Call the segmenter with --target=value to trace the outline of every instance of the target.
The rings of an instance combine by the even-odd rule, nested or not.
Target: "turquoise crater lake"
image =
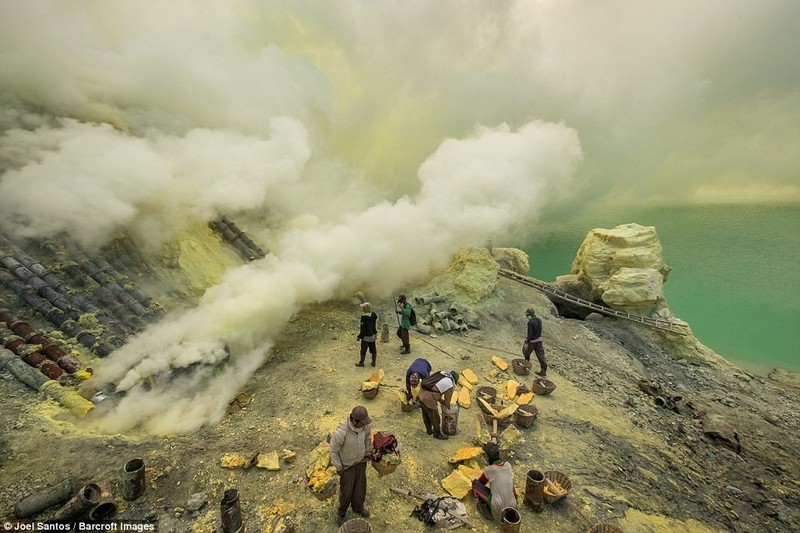
[[[645,209],[576,218],[524,249],[530,255],[530,276],[550,282],[557,276],[568,274],[577,250],[588,231],[596,227],[609,227],[632,222],[647,226],[655,226],[663,247],[665,261],[673,269],[664,288],[668,306],[673,314],[689,323],[698,339],[720,355],[741,367],[761,375],[774,368],[800,371],[800,269],[800,205],[707,205]]]

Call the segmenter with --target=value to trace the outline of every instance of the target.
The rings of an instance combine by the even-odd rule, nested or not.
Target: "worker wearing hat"
[[[410,335],[409,330],[412,328],[411,319],[412,306],[407,302],[406,294],[400,294],[397,299],[396,304],[396,312],[398,316],[398,324],[397,335],[400,339],[402,343],[401,354],[407,354],[411,352],[410,341]]]
[[[446,372],[438,371],[431,374],[421,382],[421,389],[418,395],[418,401],[420,402],[423,420],[427,433],[437,439],[444,440],[450,438],[441,432],[441,418],[439,412],[439,404],[446,406],[450,405],[455,385],[458,381],[459,375],[457,371]]]
[[[329,451],[331,464],[336,468],[340,478],[339,502],[337,518],[337,523],[341,526],[346,520],[347,510],[352,506],[353,511],[363,517],[369,517],[370,513],[364,505],[367,487],[366,464],[371,458],[372,431],[371,420],[365,407],[360,405],[353,408],[348,418],[342,421],[331,436]]]

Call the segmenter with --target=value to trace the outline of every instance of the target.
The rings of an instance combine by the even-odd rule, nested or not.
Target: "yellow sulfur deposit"
[[[479,380],[476,374],[470,369],[464,369],[461,374],[461,376],[465,378],[469,383],[473,385],[478,383]]]
[[[403,405],[407,405],[410,403],[407,398],[406,393],[403,391],[398,390],[396,393],[398,397]]]
[[[518,404],[512,403],[507,406],[497,413],[497,418],[505,418],[512,415],[516,410],[518,408]]]
[[[529,404],[532,399],[533,399],[534,395],[532,392],[524,393],[523,392],[516,400],[517,405],[522,405]]]
[[[248,460],[244,456],[237,454],[224,454],[220,460],[221,466],[224,468],[231,468],[231,469],[244,467]]]
[[[455,463],[468,460],[479,456],[483,453],[483,449],[480,447],[468,447],[464,448],[460,448],[455,455],[447,461],[451,463]]]
[[[496,366],[502,371],[506,371],[508,368],[508,363],[507,363],[502,359],[496,356],[492,356],[492,363]]]
[[[520,384],[515,380],[508,380],[505,385],[506,395],[507,399],[512,400],[517,396],[516,392],[517,388]]]
[[[330,464],[329,445],[326,441],[322,441],[309,455],[309,462],[305,471],[307,479],[307,487],[314,492],[321,493],[331,490],[338,482],[338,478],[335,467]]]
[[[558,481],[551,480],[549,484],[545,483],[543,490],[543,492],[550,496],[562,496],[567,492],[563,488]]]
[[[484,399],[479,397],[478,399],[481,403],[489,412],[492,416],[497,417],[498,415],[497,411],[485,400]]]
[[[461,407],[468,408],[471,406],[470,391],[467,387],[462,387],[458,395],[458,403]]]
[[[80,380],[83,381],[87,380],[92,377],[92,373],[84,369],[83,369],[76,371],[73,375]]]
[[[453,498],[461,499],[471,492],[472,480],[466,476],[459,470],[454,470],[451,474],[441,481],[441,485]]]
[[[482,475],[482,470],[473,459],[466,462],[475,466],[468,466],[468,464],[459,464],[457,470],[470,480],[478,479]]]
[[[277,451],[273,451],[266,453],[262,453],[258,455],[257,460],[256,466],[259,468],[263,468],[269,471],[280,471],[280,464],[278,455]]]
[[[331,487],[336,485],[338,476],[337,476],[335,467],[331,466],[325,469],[319,469],[312,472],[307,481],[307,485],[313,492],[324,492],[330,489]]]
[[[362,383],[361,390],[363,391],[367,391],[372,390],[378,387],[379,386],[379,382],[371,381],[367,381]]]
[[[472,384],[465,378],[463,374],[459,376],[458,384],[459,384],[463,387],[467,388],[469,390],[473,389],[472,388]]]
[[[306,476],[310,478],[314,471],[327,468],[330,464],[330,455],[328,442],[322,440],[315,449],[310,452],[308,465],[306,469]]]
[[[383,369],[379,369],[374,371],[373,372],[368,381],[373,382],[375,382],[379,384],[382,380],[385,374]]]

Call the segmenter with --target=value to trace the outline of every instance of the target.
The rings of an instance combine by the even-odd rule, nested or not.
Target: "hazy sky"
[[[226,401],[261,363],[283,323],[305,305],[362,289],[382,297],[446,261],[457,247],[517,234],[578,208],[656,203],[800,201],[800,2],[795,0],[643,1],[301,1],[82,1],[0,0],[0,217],[5,233],[43,238],[67,230],[87,248],[102,246],[121,228],[153,250],[191,224],[200,224],[226,213],[264,222],[247,228],[271,256],[228,273],[220,285],[209,289],[197,309],[157,326],[110,357],[99,373],[130,390],[114,424],[188,430],[223,414]],[[199,376],[187,389],[138,390],[140,376],[195,362],[218,362],[223,341],[234,349],[224,376]]]

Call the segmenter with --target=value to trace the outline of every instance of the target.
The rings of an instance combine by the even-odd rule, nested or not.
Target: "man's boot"
[[[441,433],[435,433],[434,432],[433,437],[440,440],[448,440],[449,438],[450,437],[446,435]]]

